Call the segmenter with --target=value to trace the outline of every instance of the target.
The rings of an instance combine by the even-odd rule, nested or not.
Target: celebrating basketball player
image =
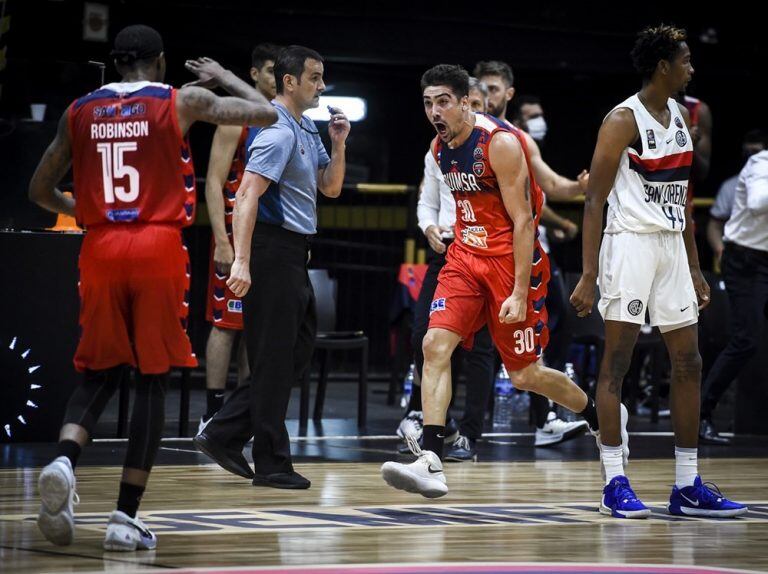
[[[429,329],[423,341],[424,361],[422,380],[422,398],[424,413],[423,450],[411,439],[411,448],[418,458],[412,465],[388,462],[382,466],[383,478],[393,487],[429,497],[444,496],[448,490],[441,462],[445,428],[445,417],[451,394],[450,357],[459,343],[471,349],[474,334],[486,323],[516,388],[537,392],[584,416],[593,429],[598,428],[594,402],[563,373],[542,366],[539,360],[548,340],[547,313],[544,305],[549,275],[548,261],[535,236],[544,198],[530,169],[525,140],[517,129],[489,116],[473,113],[468,106],[469,75],[460,66],[438,65],[422,75],[421,85],[426,116],[438,132],[431,149],[456,203],[455,240],[448,249],[447,261],[438,278],[438,286],[431,304]]]
[[[701,366],[697,325],[699,310],[709,303],[709,288],[701,272],[690,219],[685,207],[693,154],[687,111],[673,99],[690,80],[693,72],[685,31],[663,25],[642,30],[631,54],[636,68],[643,76],[642,89],[612,110],[602,124],[592,162],[583,222],[583,274],[570,299],[581,317],[592,311],[597,280],[600,288],[599,310],[605,321],[605,350],[598,379],[597,398],[601,431],[601,457],[606,481],[599,511],[618,518],[642,518],[651,512],[636,496],[625,475],[620,442],[620,393],[639,331],[648,309],[651,324],[660,329],[672,361],[671,408],[675,440],[676,476],[668,507],[671,514],[726,517],[746,513],[747,507],[727,500],[715,486],[706,486],[698,475],[697,460]],[[601,246],[601,228],[606,197],[609,202],[605,235]]]
[[[190,61],[185,66],[200,79],[179,90],[162,83],[166,69],[162,39],[156,30],[137,24],[118,33],[112,54],[122,81],[106,85],[76,100],[62,116],[56,137],[46,151],[30,183],[29,198],[48,210],[76,216],[79,224],[87,228],[80,255],[81,337],[73,362],[85,378],[68,402],[55,460],[44,468],[39,478],[41,505],[37,524],[46,538],[57,545],[69,545],[74,538],[75,467],[79,456],[107,402],[118,386],[125,364],[137,368],[139,374],[117,507],[110,517],[103,546],[108,550],[153,549],[157,539],[136,515],[159,446],[164,423],[164,404],[169,368],[197,365],[184,328],[187,313],[184,299],[189,283],[189,264],[180,229],[192,223],[195,211],[195,179],[186,133],[195,121],[241,125],[269,125],[277,119],[275,110],[259,92],[207,57]],[[65,196],[55,187],[72,164],[75,198]],[[220,86],[236,97],[218,97],[203,87]]]

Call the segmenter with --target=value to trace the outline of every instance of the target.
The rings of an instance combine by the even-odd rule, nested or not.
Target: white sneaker
[[[38,527],[47,540],[57,545],[68,545],[73,542],[75,530],[75,524],[73,512],[73,506],[79,503],[79,498],[75,491],[76,481],[70,460],[64,456],[59,456],[41,471],[38,482],[41,504],[37,522]]]
[[[138,517],[132,518],[123,512],[118,510],[114,510],[111,515],[108,524],[105,539],[103,545],[103,549],[111,551],[122,551],[151,550],[156,548],[157,544],[157,538]]]
[[[210,417],[206,420],[205,421],[204,416],[201,416],[200,421],[198,427],[197,435],[201,434],[202,432],[206,427],[212,419],[214,417]]]
[[[421,449],[414,437],[407,435],[406,439],[413,454],[417,456],[417,460],[410,464],[404,464],[391,461],[384,463],[381,468],[382,476],[389,485],[397,489],[419,494],[428,498],[437,498],[447,494],[448,490],[442,464],[439,458],[434,452]]]
[[[399,437],[404,439],[408,436],[414,436],[417,440],[421,438],[423,431],[423,415],[422,411],[410,411],[401,421],[396,432]]]
[[[535,446],[546,446],[556,444],[567,440],[583,433],[587,426],[587,422],[583,420],[570,422],[565,421],[557,417],[555,412],[550,411],[548,415],[547,421],[541,429],[537,428],[535,434]]]
[[[623,463],[625,470],[628,465],[630,452],[629,445],[629,437],[627,429],[628,419],[628,411],[626,407],[623,403],[620,403],[620,426],[621,442],[623,458]],[[601,453],[602,449],[599,430],[595,431],[588,427],[589,432],[595,438],[599,453]],[[604,481],[605,479],[605,473],[601,460],[601,474]]]

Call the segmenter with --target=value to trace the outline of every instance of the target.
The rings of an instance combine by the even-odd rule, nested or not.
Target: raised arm
[[[528,150],[531,167],[537,182],[549,200],[560,201],[573,198],[585,192],[588,183],[589,173],[584,169],[575,181],[557,173],[544,161],[539,147],[535,140],[528,134],[523,131]]]
[[[251,241],[258,211],[258,200],[266,191],[271,181],[263,176],[252,172],[246,171],[236,195],[236,200],[233,218],[233,237],[235,257],[227,284],[235,295],[242,298],[248,291],[251,284],[250,267]]]
[[[206,185],[205,190],[206,204],[214,238],[214,263],[220,273],[228,273],[234,259],[234,252],[229,240],[225,224],[225,204],[223,194],[223,189],[226,184],[233,158],[236,152],[242,128],[237,126],[219,126],[214,133],[206,178]]]
[[[273,107],[260,92],[214,61],[207,58],[186,61],[185,67],[198,76],[198,80],[181,88],[178,92],[176,102],[176,109],[182,133],[186,133],[194,121],[203,121],[214,124],[235,125],[249,125],[261,127],[270,125],[277,120],[277,114]],[[231,94],[231,97],[218,97],[207,88],[219,86]]]
[[[75,201],[72,197],[65,195],[56,187],[67,172],[71,164],[72,157],[69,130],[66,110],[59,122],[56,136],[46,150],[37,167],[30,181],[28,193],[29,199],[41,207],[49,211],[75,216]]]
[[[516,323],[525,321],[532,263],[535,231],[530,196],[530,180],[522,149],[514,135],[502,132],[494,136],[489,147],[489,160],[497,179],[505,209],[513,223],[513,238],[515,281],[512,294],[502,305],[499,314],[499,321],[505,323]]]
[[[583,245],[583,266],[581,278],[570,299],[580,317],[590,314],[594,302],[596,281],[598,270],[598,256],[601,239],[604,207],[606,200],[612,189],[623,151],[636,140],[638,135],[633,112],[625,108],[620,108],[609,114],[600,129],[591,165],[589,182],[586,194],[582,229]]]
[[[699,118],[698,125],[694,128],[690,129],[694,145],[694,156],[693,169],[694,181],[699,182],[703,181],[707,176],[709,172],[711,163],[712,139],[712,115],[709,107],[706,103],[701,102],[699,110]]]
[[[339,108],[329,108],[331,115],[328,128],[328,132],[332,143],[330,161],[327,166],[319,170],[318,179],[318,188],[325,197],[337,198],[341,193],[345,172],[345,158],[346,140],[351,128],[349,120]]]
[[[694,209],[685,209],[686,225],[683,231],[683,238],[692,279],[698,301],[699,309],[702,309],[709,304],[710,296],[710,289],[701,271],[697,248],[694,235],[694,223],[692,215]],[[678,104],[681,113],[690,133],[690,118],[688,110],[683,106]]]

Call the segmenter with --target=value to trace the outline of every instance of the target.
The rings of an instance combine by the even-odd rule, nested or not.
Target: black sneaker
[[[219,444],[204,432],[194,437],[193,442],[194,446],[200,451],[212,459],[224,469],[232,473],[245,478],[252,479],[254,474],[248,462],[241,452],[232,448],[228,448]]]
[[[702,443],[714,445],[730,445],[732,441],[730,438],[721,436],[710,419],[706,418],[702,418],[700,422],[699,433],[699,438]]]
[[[254,475],[252,482],[253,486],[263,486],[282,489],[308,489],[311,485],[310,481],[295,471],[262,475],[258,474]]]
[[[475,445],[476,441],[462,435],[458,435],[460,436],[445,449],[443,460],[453,462],[461,462],[470,461],[477,462],[477,451]]]

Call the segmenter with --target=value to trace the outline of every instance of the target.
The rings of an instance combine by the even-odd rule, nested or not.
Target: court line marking
[[[311,436],[313,437],[300,436],[290,437],[291,442],[305,442],[339,440],[362,440],[379,441],[402,440],[398,435],[329,435],[327,436]],[[536,434],[532,432],[522,432],[518,433],[484,433],[481,438],[501,438],[524,437],[532,437]],[[639,431],[637,432],[630,432],[629,435],[639,437],[643,436],[648,437],[673,437],[674,433],[670,431]],[[106,444],[115,443],[124,443],[128,442],[128,438],[103,438],[91,440],[94,443],[102,443]],[[161,442],[191,442],[193,437],[171,437],[161,439]],[[726,437],[735,437],[734,433],[727,433],[723,432],[719,435]]]
[[[46,549],[0,544],[0,548],[9,550],[13,550],[50,555],[72,557],[83,558],[93,560],[105,561],[128,564],[139,566],[144,566],[155,567],[165,569],[176,569],[180,567],[150,562],[140,562],[133,560],[114,558],[107,555],[103,555],[97,556],[72,552],[65,552]],[[103,569],[98,572],[104,572]]]

